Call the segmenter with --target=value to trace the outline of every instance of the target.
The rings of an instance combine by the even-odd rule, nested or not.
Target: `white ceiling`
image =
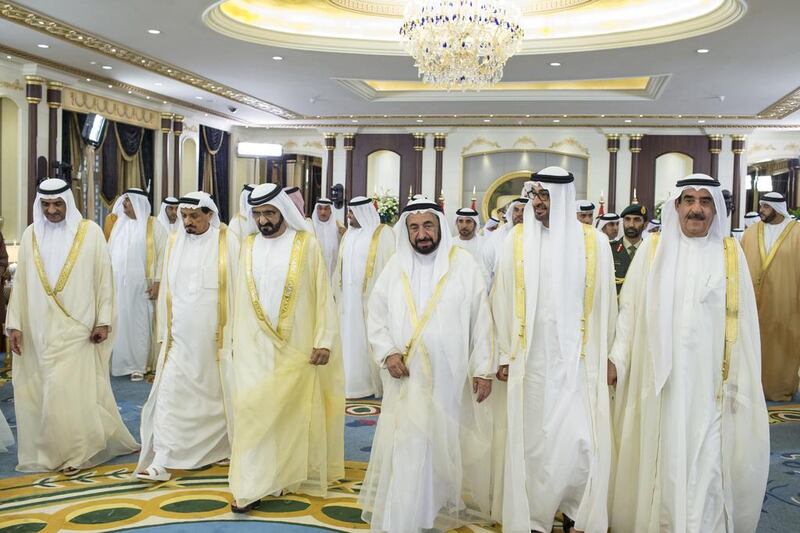
[[[239,109],[234,118],[253,123],[281,125],[350,125],[350,115],[361,124],[416,125],[420,114],[425,126],[450,123],[487,125],[482,121],[492,113],[492,124],[551,123],[554,115],[585,115],[580,117],[560,117],[560,125],[623,125],[623,118],[603,118],[599,115],[631,115],[632,123],[625,126],[667,124],[696,125],[697,118],[657,118],[652,115],[711,115],[707,123],[800,126],[798,113],[779,121],[716,119],[716,115],[755,115],[800,86],[800,48],[796,45],[800,3],[795,0],[747,0],[748,11],[740,21],[727,28],[708,35],[670,43],[601,51],[512,57],[506,67],[504,81],[525,81],[612,78],[648,75],[671,75],[657,100],[607,101],[502,101],[368,102],[337,82],[334,78],[416,80],[417,76],[411,57],[363,55],[302,51],[265,46],[232,39],[210,29],[201,21],[204,10],[214,2],[203,0],[23,0],[19,4],[159,60],[177,66],[299,114],[307,118],[290,121],[198,89],[70,43],[18,23],[0,19],[0,44],[8,47],[224,113],[229,105]],[[159,36],[148,35],[150,27],[163,31]],[[712,50],[707,55],[696,54],[698,47]],[[562,67],[547,66],[552,61],[562,62]],[[50,49],[36,48],[39,43],[50,44]],[[111,65],[113,70],[101,70],[101,65]],[[283,57],[284,61],[273,61],[275,54]]]

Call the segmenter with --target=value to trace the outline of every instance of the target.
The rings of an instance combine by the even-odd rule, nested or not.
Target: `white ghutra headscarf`
[[[47,276],[51,286],[55,284],[66,261],[82,218],[81,214],[76,207],[70,184],[62,179],[46,179],[38,185],[33,207],[33,229]],[[45,216],[41,204],[41,200],[57,200],[62,199],[66,205],[66,214],[65,219],[58,223],[49,222]]]

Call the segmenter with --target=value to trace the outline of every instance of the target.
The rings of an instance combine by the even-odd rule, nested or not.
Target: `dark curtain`
[[[201,125],[200,130],[200,152],[198,172],[198,189],[209,193],[213,196],[218,207],[221,221],[227,223],[229,219],[228,214],[229,192],[229,168],[230,134],[221,130]]]

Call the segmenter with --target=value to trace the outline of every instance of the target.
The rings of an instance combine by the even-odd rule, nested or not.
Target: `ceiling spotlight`
[[[142,64],[145,64],[146,62],[145,58],[144,60],[143,58],[141,61]]]
[[[146,99],[149,100],[152,98],[150,96],[146,96]]]
[[[421,119],[416,119],[416,122],[419,123],[423,123],[423,120]]]
[[[645,116],[642,114],[640,114],[639,117],[642,118]]]
[[[605,118],[606,115],[604,114],[599,115],[602,117],[600,118]]]
[[[157,86],[161,86],[164,84],[160,82],[155,82],[154,85]]]
[[[112,70],[113,67],[108,65],[103,65],[101,68],[104,70]]]
[[[560,67],[562,64],[559,62],[551,62],[550,61],[549,66],[554,67]]]
[[[633,121],[630,119],[625,119],[624,122],[626,123],[630,123]]]
[[[167,101],[164,101],[161,103],[166,104],[167,104]]]
[[[526,114],[526,118],[530,118],[531,115],[530,114]]]
[[[200,100],[204,99],[203,98],[202,96],[195,96],[195,99]]]
[[[705,120],[701,119],[697,121],[700,124],[702,124],[706,122]]]
[[[6,59],[10,60],[11,58],[12,60],[12,56],[8,55],[7,54]]]
[[[132,91],[130,90],[127,91],[128,94],[132,94]]]
[[[553,121],[551,122],[556,123],[560,123],[560,119],[553,119]]]
[[[97,63],[96,61],[92,61],[91,60],[90,65],[96,65]]]
[[[152,35],[158,35],[162,32],[160,30],[156,29],[148,29],[147,32]]]
[[[203,115],[207,117],[208,115],[208,113],[206,113]]]
[[[169,73],[172,73],[172,69],[167,69],[168,74]]]
[[[484,119],[483,121],[484,123],[488,123],[492,121],[489,119]]]
[[[722,115],[717,115],[717,118],[722,118]]]
[[[490,114],[489,117],[492,118],[495,116],[492,114]]]
[[[110,89],[113,88],[113,87],[110,83],[107,87]]]
[[[565,114],[561,116],[564,118],[567,118],[568,115]]]
[[[454,117],[452,118],[458,118],[458,115],[456,114],[452,116]]]
[[[388,115],[384,114],[383,116],[384,118],[388,118]]]
[[[682,115],[678,114],[680,115],[677,115],[677,118],[682,118]]]
[[[85,81],[87,82],[91,82],[91,78],[86,78]]]
[[[695,51],[699,54],[706,54],[710,52],[710,49],[702,48],[698,49]]]
[[[358,123],[358,120],[356,119],[352,119],[351,122],[354,123]]]
[[[44,49],[48,49],[50,46],[46,44],[37,44],[37,47]]]
[[[116,51],[116,48],[112,48],[111,51],[112,53],[116,53],[117,49]]]
[[[284,58],[281,56],[272,56],[272,59],[275,61],[282,61]]]

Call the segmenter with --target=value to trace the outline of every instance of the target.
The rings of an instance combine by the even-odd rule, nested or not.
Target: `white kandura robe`
[[[561,304],[555,300],[550,256],[552,248],[559,244],[551,242],[549,229],[543,228],[540,249],[529,254],[539,259],[538,293],[535,316],[530,316],[530,301],[525,303],[528,310],[527,347],[515,347],[519,326],[514,314],[515,291],[514,232],[506,239],[499,262],[492,299],[500,364],[510,364],[507,391],[508,426],[503,483],[503,527],[506,532],[551,531],[556,511],[561,511],[576,521],[576,528],[591,533],[606,533],[608,521],[607,503],[612,454],[610,410],[606,373],[606,354],[614,330],[616,307],[613,261],[607,239],[594,231],[597,253],[594,304],[590,314],[586,354],[576,365],[577,354],[561,354],[555,310]],[[520,350],[515,358],[508,360],[515,350]],[[534,292],[526,288],[526,296]],[[570,382],[577,369],[577,378]]]
[[[241,243],[247,235],[248,227],[248,222],[247,218],[244,214],[240,212],[231,220],[228,225],[228,229],[237,239]]]
[[[367,310],[367,302],[373,286],[387,261],[395,252],[395,234],[389,226],[379,226],[374,231],[381,228],[373,272],[364,289],[367,261],[373,232],[365,228],[350,227],[343,237],[340,250],[339,267],[333,277],[340,311],[341,335],[345,375],[345,392],[347,398],[361,398],[373,395],[380,397],[382,388],[379,370],[373,361],[366,333]]]
[[[128,223],[114,235],[110,245],[115,287],[117,292],[118,328],[111,363],[111,375],[122,376],[138,372],[143,373],[147,370],[148,357],[152,347],[154,305],[146,292],[150,283],[160,282],[164,249],[168,235],[160,222],[151,217],[152,221],[153,247],[153,264],[151,272],[147,272],[146,262],[147,250],[145,224]]]
[[[485,238],[476,232],[471,239],[465,240],[461,239],[460,235],[456,232],[453,238],[453,245],[457,246],[469,252],[475,261],[481,266],[483,265],[483,245],[486,240]]]
[[[620,296],[620,312],[616,339],[609,357],[617,366],[618,380],[615,413],[615,435],[619,452],[611,511],[612,530],[694,533],[719,532],[752,533],[758,524],[769,468],[769,438],[767,414],[760,378],[759,328],[754,293],[743,252],[737,244],[739,276],[738,339],[732,351],[728,381],[722,394],[722,367],[725,334],[726,298],[725,260],[722,243],[703,238],[691,239],[681,235],[673,314],[672,370],[660,394],[655,394],[653,360],[649,346],[646,313],[648,296],[647,282],[654,239],[645,241],[633,260]]]
[[[69,315],[46,293],[35,266],[32,243],[33,226],[28,227],[22,236],[17,271],[8,309],[6,328],[20,330],[23,336],[22,356],[14,356],[13,384],[18,436],[18,470],[24,472],[59,470],[69,467],[88,468],[137,450],[138,445],[123,423],[112,392],[109,375],[109,359],[114,336],[115,295],[109,255],[102,231],[94,222],[84,222],[88,225],[84,239],[63,289],[56,297]],[[101,325],[110,325],[110,337],[101,344],[90,343],[92,328]],[[45,264],[49,250],[40,250]],[[51,277],[48,272],[48,282],[57,280],[58,275]],[[70,238],[66,246],[73,246]]]
[[[456,249],[439,299],[421,338],[430,360],[418,349],[408,360],[410,377],[395,380],[383,369],[384,396],[368,469],[359,498],[373,530],[393,533],[416,532],[423,528],[449,529],[488,516],[490,508],[490,488],[488,482],[491,465],[486,459],[490,453],[492,424],[489,401],[477,404],[472,391],[472,377],[491,377],[497,370],[492,356],[488,301],[480,270],[466,252]],[[395,256],[389,262],[376,283],[369,301],[368,332],[377,364],[381,364],[387,355],[404,352],[413,331],[401,277],[402,273],[399,257]],[[422,316],[436,285],[433,257],[415,254],[413,272],[409,281],[418,317]]]
[[[481,250],[482,262],[487,286],[490,290],[494,281],[498,263],[504,251],[504,244],[509,234],[513,232],[514,224],[507,222],[491,233],[485,239]]]
[[[142,471],[152,464],[162,467],[176,469],[198,468],[230,457],[229,431],[231,427],[230,401],[233,384],[230,374],[233,287],[237,266],[239,243],[235,235],[227,231],[227,297],[227,322],[223,334],[223,347],[218,351],[217,341],[219,294],[219,228],[210,227],[203,235],[186,235],[179,255],[175,243],[165,259],[159,298],[159,338],[161,345],[155,380],[148,399],[142,411],[142,450],[137,471]],[[167,294],[171,299],[172,324],[167,324]],[[171,336],[170,348],[167,353],[167,339]],[[172,268],[175,276],[169,276]],[[179,262],[176,269],[172,264]]]
[[[762,223],[764,227],[764,245],[766,254],[769,255],[771,249],[786,227],[792,220],[791,218],[784,216],[783,221],[776,224],[772,224]]]

